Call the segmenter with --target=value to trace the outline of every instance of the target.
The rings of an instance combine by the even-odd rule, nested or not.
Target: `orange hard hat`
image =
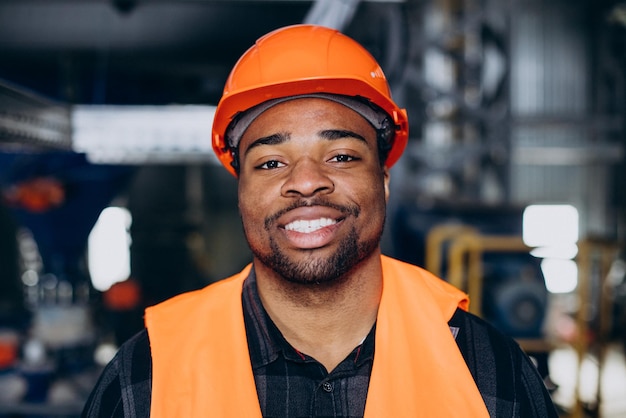
[[[228,171],[236,176],[231,148],[234,144],[228,144],[226,134],[228,126],[238,114],[269,100],[319,93],[365,98],[386,112],[394,122],[395,132],[391,149],[385,163],[389,168],[398,160],[407,144],[408,136],[408,121],[406,111],[402,109],[392,100],[389,86],[381,67],[367,50],[354,40],[333,29],[317,25],[301,24],[278,29],[258,39],[254,46],[247,50],[235,65],[226,82],[222,97],[215,112],[212,130],[213,148],[218,158]]]

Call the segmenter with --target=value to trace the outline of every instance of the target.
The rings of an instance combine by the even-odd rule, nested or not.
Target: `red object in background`
[[[103,295],[103,301],[105,306],[110,310],[117,311],[131,310],[139,306],[141,299],[141,290],[139,284],[134,279],[129,279],[122,282],[114,283]]]
[[[32,212],[40,213],[61,206],[65,200],[65,190],[63,184],[55,178],[36,178],[16,184],[3,193],[5,199],[9,205],[22,208]]]
[[[0,370],[7,368],[13,367],[17,361],[18,355],[18,340],[17,336],[10,334],[6,334],[2,333],[4,334],[0,334]]]

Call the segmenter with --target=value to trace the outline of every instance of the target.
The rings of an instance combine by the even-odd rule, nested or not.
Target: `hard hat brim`
[[[314,93],[326,93],[365,98],[374,103],[389,115],[395,126],[395,133],[391,150],[385,162],[386,167],[390,167],[397,162],[405,149],[408,139],[408,120],[406,110],[398,107],[394,102],[374,88],[368,82],[355,78],[353,74],[345,77],[336,77],[330,78],[324,77],[284,81],[278,84],[268,84],[248,87],[243,91],[237,91],[225,92],[216,109],[212,131],[212,146],[217,156],[228,171],[235,176],[237,175],[232,164],[233,158],[226,140],[226,131],[230,123],[237,114],[269,100]]]

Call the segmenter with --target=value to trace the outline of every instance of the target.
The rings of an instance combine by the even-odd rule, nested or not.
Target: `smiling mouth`
[[[336,220],[328,218],[319,218],[321,219],[307,220],[297,220],[286,225],[285,225],[284,229],[288,231],[292,231],[302,233],[311,233],[328,226],[336,224],[337,222]]]

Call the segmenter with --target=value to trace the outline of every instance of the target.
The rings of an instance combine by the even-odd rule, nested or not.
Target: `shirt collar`
[[[302,362],[313,361],[313,359],[300,353],[287,342],[269,316],[263,306],[258,293],[255,271],[253,267],[243,284],[242,299],[245,325],[252,368],[257,369],[275,361],[282,352],[286,359]],[[374,353],[375,325],[362,344],[355,348],[354,356],[355,366],[359,366],[364,362],[373,359]]]

